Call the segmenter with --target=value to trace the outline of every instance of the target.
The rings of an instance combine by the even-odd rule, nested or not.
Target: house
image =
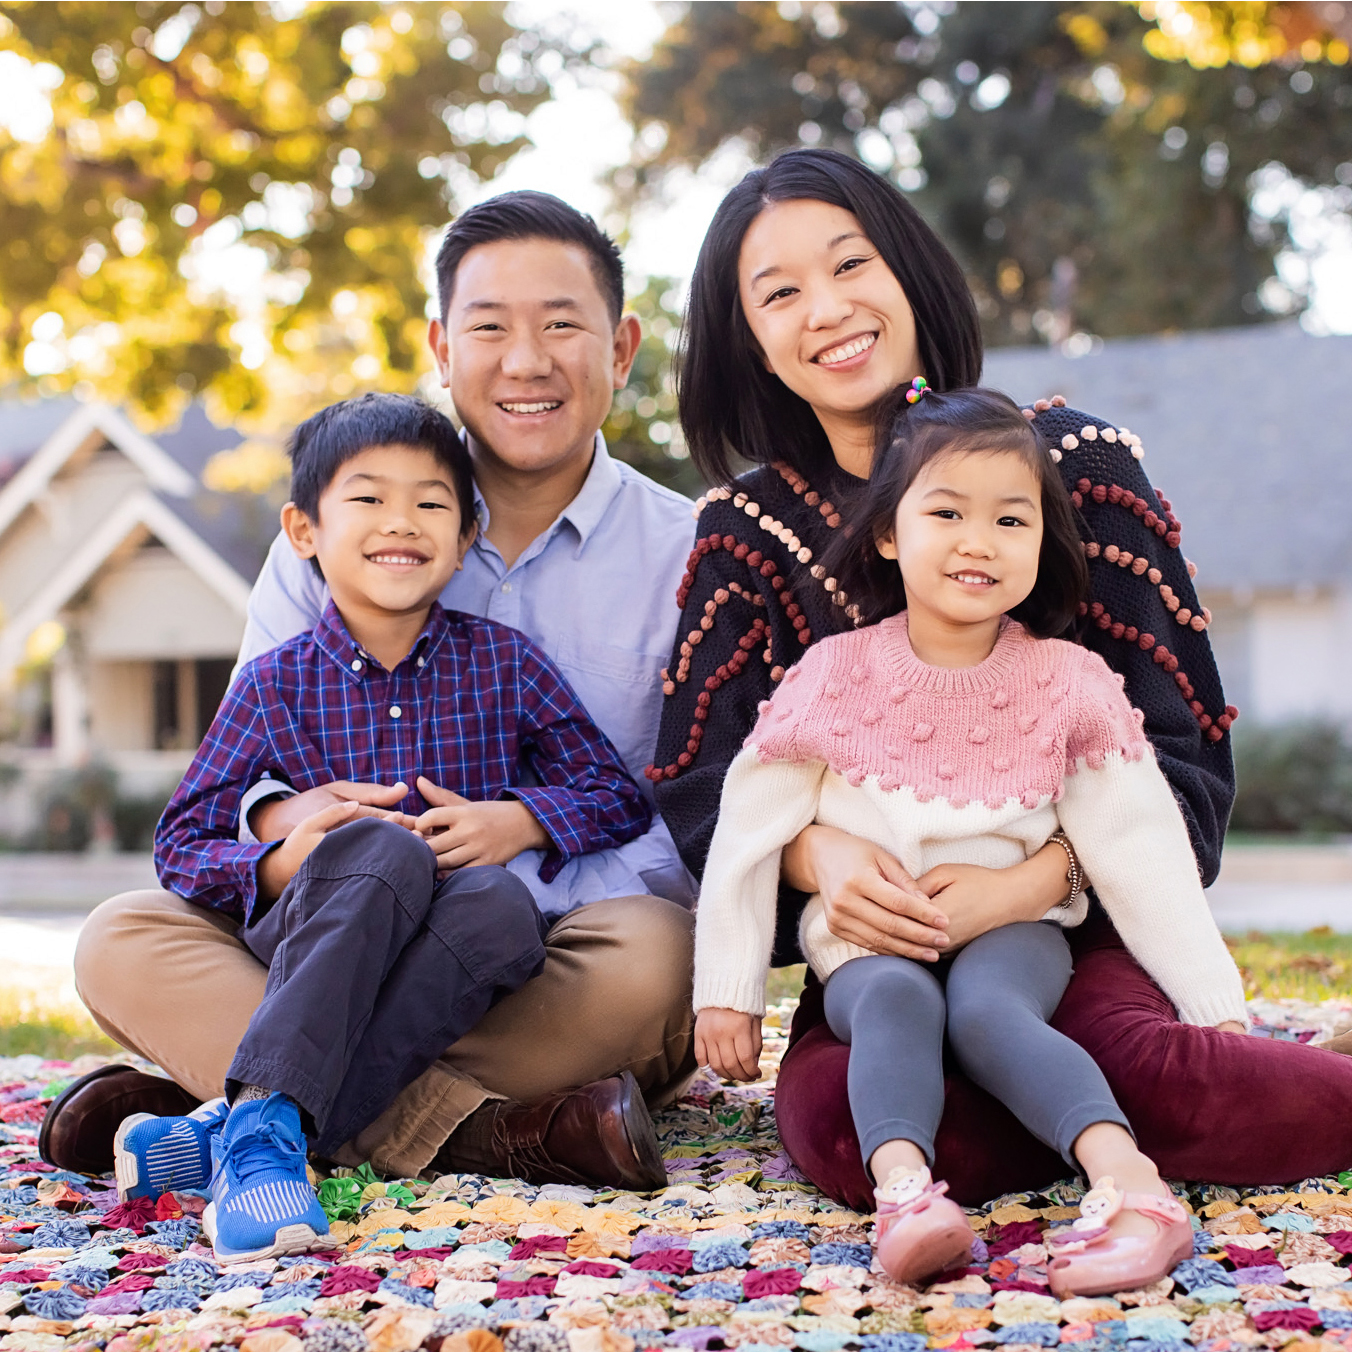
[[[1183,523],[1183,552],[1197,564],[1196,588],[1212,615],[1210,634],[1229,699],[1255,724],[1314,718],[1352,724],[1352,421],[1347,414],[1352,381],[1352,337],[1316,337],[1291,323],[1104,342],[1078,358],[1057,350],[1006,349],[988,353],[984,381],[1023,402],[1060,393],[1072,405],[1128,428],[1143,440],[1144,468]]]
[[[274,508],[260,497],[207,491],[201,477],[211,457],[242,442],[238,432],[214,426],[199,406],[191,406],[176,430],[146,437],[113,407],[66,400],[0,404],[0,473],[8,476],[0,493],[0,684],[10,710],[11,759],[30,772],[104,761],[145,792],[174,782],[186,767],[225,690],[243,632],[248,594],[277,525]]]

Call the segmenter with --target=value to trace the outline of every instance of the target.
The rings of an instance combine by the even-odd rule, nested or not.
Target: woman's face
[[[768,369],[810,404],[831,436],[833,423],[872,421],[872,409],[889,391],[923,373],[918,354],[914,317],[904,290],[850,211],[817,200],[805,199],[770,204],[761,211],[746,233],[739,256],[738,275],[740,302]]]

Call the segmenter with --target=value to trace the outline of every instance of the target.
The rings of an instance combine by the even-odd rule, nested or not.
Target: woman
[[[799,149],[750,174],[724,199],[702,248],[692,285],[679,388],[682,421],[693,458],[711,484],[680,599],[683,612],[653,769],[657,801],[690,869],[702,872],[726,770],[784,672],[814,640],[851,624],[851,602],[819,562],[840,526],[839,502],[869,472],[876,409],[886,393],[920,375],[939,391],[977,384],[982,356],[977,314],[957,263],[902,195],[884,179],[838,152]],[[1165,1175],[1243,1184],[1282,1182],[1337,1170],[1352,1161],[1352,1062],[1331,1052],[1182,1025],[1100,914],[1076,935],[1076,972],[1054,1022],[1097,1060],[1147,1152]],[[1093,597],[1080,636],[1120,674],[1182,809],[1203,882],[1215,879],[1234,784],[1227,708],[1179,540],[1179,525],[1143,474],[1134,437],[1102,420],[1040,401],[1034,422],[1062,456],[1061,470],[1084,516]],[[833,934],[874,951],[933,961],[992,927],[1039,917],[1080,889],[1074,843],[1055,837],[1023,864],[1000,871],[953,863],[913,880],[880,848],[835,829],[810,825],[783,854],[776,962],[798,962],[795,923],[809,893],[821,892]],[[872,1196],[847,1108],[847,1050],[823,1024],[820,987],[808,983],[778,1081],[777,1118],[782,1141],[801,1170],[828,1194],[867,1210]],[[1065,1166],[987,1095],[953,1072],[934,1164],[964,1203],[1049,1183]],[[758,466],[736,479],[736,456]]]

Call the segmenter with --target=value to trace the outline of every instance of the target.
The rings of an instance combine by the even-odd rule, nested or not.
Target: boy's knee
[[[372,867],[379,876],[395,875],[391,881],[413,880],[430,882],[435,872],[436,857],[422,836],[383,818],[362,817],[326,834],[307,860],[311,873],[320,872],[328,876],[347,871],[359,872]]]

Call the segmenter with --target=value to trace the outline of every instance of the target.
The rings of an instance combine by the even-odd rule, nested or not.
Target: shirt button
[[[351,663],[351,669],[355,672],[359,672],[363,670],[363,662],[358,659],[354,659]]]
[[[512,590],[512,585],[508,582],[503,582],[501,589],[503,593],[510,593]]]
[[[423,668],[425,665],[425,658],[420,656],[417,660],[416,664],[418,668]]]
[[[402,708],[398,705],[394,705],[390,707],[389,713],[392,718],[397,719],[402,716]]]

